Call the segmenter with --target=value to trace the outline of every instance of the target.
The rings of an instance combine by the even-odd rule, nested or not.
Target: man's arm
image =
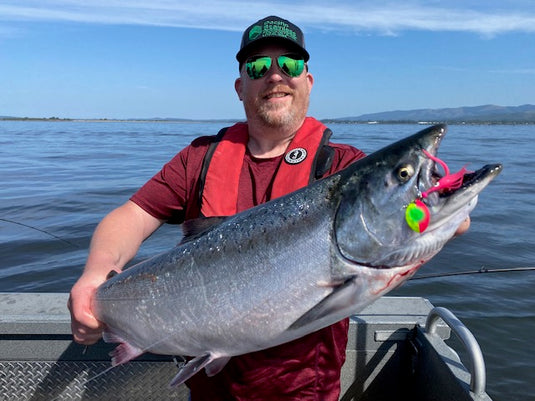
[[[95,343],[101,336],[103,327],[101,323],[97,321],[91,310],[91,300],[98,286],[103,283],[111,270],[120,272],[126,263],[134,257],[143,241],[164,223],[149,214],[132,201],[128,202],[114,210],[105,217],[96,228],[92,238],[87,261],[82,275],[71,289],[68,307],[71,313],[71,328],[75,342],[87,345]]]

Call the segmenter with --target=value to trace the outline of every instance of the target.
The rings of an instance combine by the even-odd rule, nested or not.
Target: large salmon
[[[419,267],[433,257],[453,235],[475,206],[478,194],[501,170],[501,164],[489,165],[473,173],[461,174],[458,185],[439,190],[431,190],[439,181],[436,152],[446,130],[445,125],[436,125],[378,151],[331,176],[290,194],[212,224],[194,222],[186,225],[186,237],[177,247],[134,266],[110,279],[99,288],[93,302],[93,310],[98,319],[106,324],[104,340],[122,343],[115,349],[112,364],[123,363],[145,352],[193,357],[172,381],[171,386],[180,384],[204,367],[210,376],[220,371],[230,357],[270,347],[293,340],[354,314],[413,275]],[[416,201],[430,214],[429,225],[419,232],[408,225],[407,208]]]

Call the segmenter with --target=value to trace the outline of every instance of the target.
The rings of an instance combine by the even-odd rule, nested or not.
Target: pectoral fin
[[[211,377],[215,375],[221,371],[225,366],[227,364],[231,357],[220,357],[222,358],[215,359],[206,366],[205,369],[207,376]]]
[[[213,354],[209,353],[206,353],[195,358],[186,363],[174,378],[173,378],[169,384],[170,387],[176,387],[183,383],[197,373],[204,367],[208,376],[212,376],[220,372],[229,360],[231,357],[225,357],[215,358]]]
[[[354,301],[355,297],[355,281],[353,277],[334,289],[333,292],[326,297],[294,322],[287,330],[297,330],[311,323],[333,315],[337,315],[344,310],[350,308]],[[336,323],[336,319],[332,322],[332,323]]]
[[[136,358],[144,353],[145,351],[133,345],[126,341],[119,335],[109,330],[105,330],[103,333],[103,340],[108,343],[120,343],[110,354],[112,358],[112,366],[116,366],[130,361]]]

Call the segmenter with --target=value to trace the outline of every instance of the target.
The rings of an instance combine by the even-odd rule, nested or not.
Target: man
[[[126,203],[108,214],[98,226],[92,238],[89,255],[83,274],[72,289],[69,302],[74,340],[82,344],[92,344],[100,338],[103,327],[94,317],[90,309],[91,297],[111,270],[119,271],[133,258],[142,242],[165,222],[176,223],[201,216],[217,216],[237,213],[299,188],[318,178],[332,174],[365,155],[351,146],[328,143],[329,132],[319,121],[306,116],[313,79],[306,63],[309,57],[301,30],[289,21],[272,16],[256,22],[244,31],[240,50],[236,57],[239,63],[240,76],[235,82],[235,89],[244,106],[247,121],[233,126],[215,136],[198,138],[171,160]],[[214,377],[208,378],[203,370],[188,381],[192,400],[337,400],[340,392],[340,370],[345,358],[348,324],[346,320],[292,342],[266,350],[232,358],[225,368]]]

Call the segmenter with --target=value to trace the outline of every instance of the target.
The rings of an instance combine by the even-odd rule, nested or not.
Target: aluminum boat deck
[[[351,319],[346,362],[342,371],[342,400],[454,400],[458,401],[469,400],[487,401],[492,400],[485,391],[485,366],[478,343],[465,326],[448,309],[436,308],[425,298],[399,297],[383,297]],[[100,342],[87,348],[73,342],[70,332],[70,317],[66,307],[68,293],[0,293],[0,400],[18,401],[57,400],[188,400],[188,388],[168,389],[168,382],[176,374],[177,368],[171,357],[146,354],[126,364],[115,368],[89,381],[110,366],[109,352],[116,345]],[[450,337],[452,331],[466,348],[468,369],[460,360],[456,352],[443,342]]]

